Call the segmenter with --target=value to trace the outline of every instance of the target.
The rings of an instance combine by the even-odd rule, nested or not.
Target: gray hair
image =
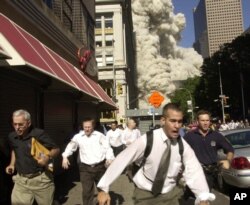
[[[29,112],[25,110],[21,109],[14,111],[12,117],[14,117],[18,116],[23,115],[25,119],[26,120],[31,122],[31,116]]]

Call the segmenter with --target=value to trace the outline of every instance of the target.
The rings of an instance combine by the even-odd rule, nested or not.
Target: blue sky
[[[192,45],[194,41],[194,31],[193,18],[193,14],[192,9],[198,5],[199,0],[172,0],[174,7],[174,13],[184,13],[184,14],[186,18],[186,27],[182,33],[182,39],[179,45],[183,47],[192,47]],[[244,27],[245,29],[249,27],[250,25],[250,0],[242,0],[243,15],[244,21]]]

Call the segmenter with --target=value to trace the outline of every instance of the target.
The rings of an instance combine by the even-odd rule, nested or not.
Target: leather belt
[[[218,165],[214,163],[215,164],[205,165],[201,164],[203,165],[201,165],[204,171],[208,172],[212,172],[210,173],[217,171],[218,171]]]
[[[92,168],[100,165],[104,165],[106,160],[104,160],[98,163],[94,164],[91,165],[87,164],[81,162],[82,165],[87,166]]]
[[[39,172],[27,174],[23,174],[19,173],[20,176],[22,177],[29,178],[30,179],[38,176],[42,174],[44,172],[41,171]]]

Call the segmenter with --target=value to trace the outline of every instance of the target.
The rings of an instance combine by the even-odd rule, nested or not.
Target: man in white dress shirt
[[[79,152],[80,162],[79,166],[80,174],[80,179],[82,186],[83,191],[82,193],[83,205],[94,205],[94,196],[95,186],[98,182],[106,170],[106,166],[108,166],[114,158],[113,151],[109,144],[107,137],[98,131],[94,131],[95,123],[94,119],[90,118],[83,119],[83,129],[71,139],[65,150],[62,154],[63,157],[62,166],[64,169],[68,169],[70,164],[68,158],[75,151],[79,148]]]
[[[124,129],[122,138],[123,142],[123,144],[127,146],[134,142],[137,139],[141,136],[140,130],[137,127],[137,123],[135,119],[134,118],[130,118],[128,121],[127,127]]]
[[[161,205],[179,205],[179,200],[183,193],[182,189],[177,186],[176,180],[182,167],[181,157],[179,153],[179,146],[176,142],[179,135],[179,130],[182,125],[183,113],[177,105],[173,103],[168,103],[163,108],[163,113],[161,120],[162,127],[153,131],[153,144],[151,152],[147,158],[145,163],[133,177],[133,181],[135,185],[134,197],[133,197],[135,205],[150,205],[154,204]],[[99,205],[110,205],[109,187],[114,180],[117,179],[127,165],[143,157],[146,146],[147,136],[143,135],[126,149],[118,155],[109,167],[99,182],[97,187],[102,190],[98,195],[98,199]],[[183,164],[185,168],[183,172],[183,176],[187,185],[188,185],[195,194],[196,198],[196,204],[203,205],[208,205],[210,200],[214,200],[215,196],[209,192],[209,190],[202,168],[190,146],[182,139],[184,148],[183,155]],[[165,142],[168,139],[172,140],[169,166],[162,189],[160,194],[156,195],[152,194],[152,186],[163,154],[167,146]]]
[[[121,131],[118,127],[118,123],[119,122],[115,121],[111,123],[111,128],[107,133],[106,135],[109,141],[114,153],[115,157],[123,150],[123,145],[124,147],[122,140],[122,129]]]

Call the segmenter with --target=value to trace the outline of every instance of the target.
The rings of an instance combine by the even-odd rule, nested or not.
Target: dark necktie
[[[152,186],[152,192],[154,196],[155,196],[161,193],[167,173],[169,165],[171,152],[171,142],[169,139],[165,141],[167,143],[167,147],[162,156],[157,172],[155,179]]]

